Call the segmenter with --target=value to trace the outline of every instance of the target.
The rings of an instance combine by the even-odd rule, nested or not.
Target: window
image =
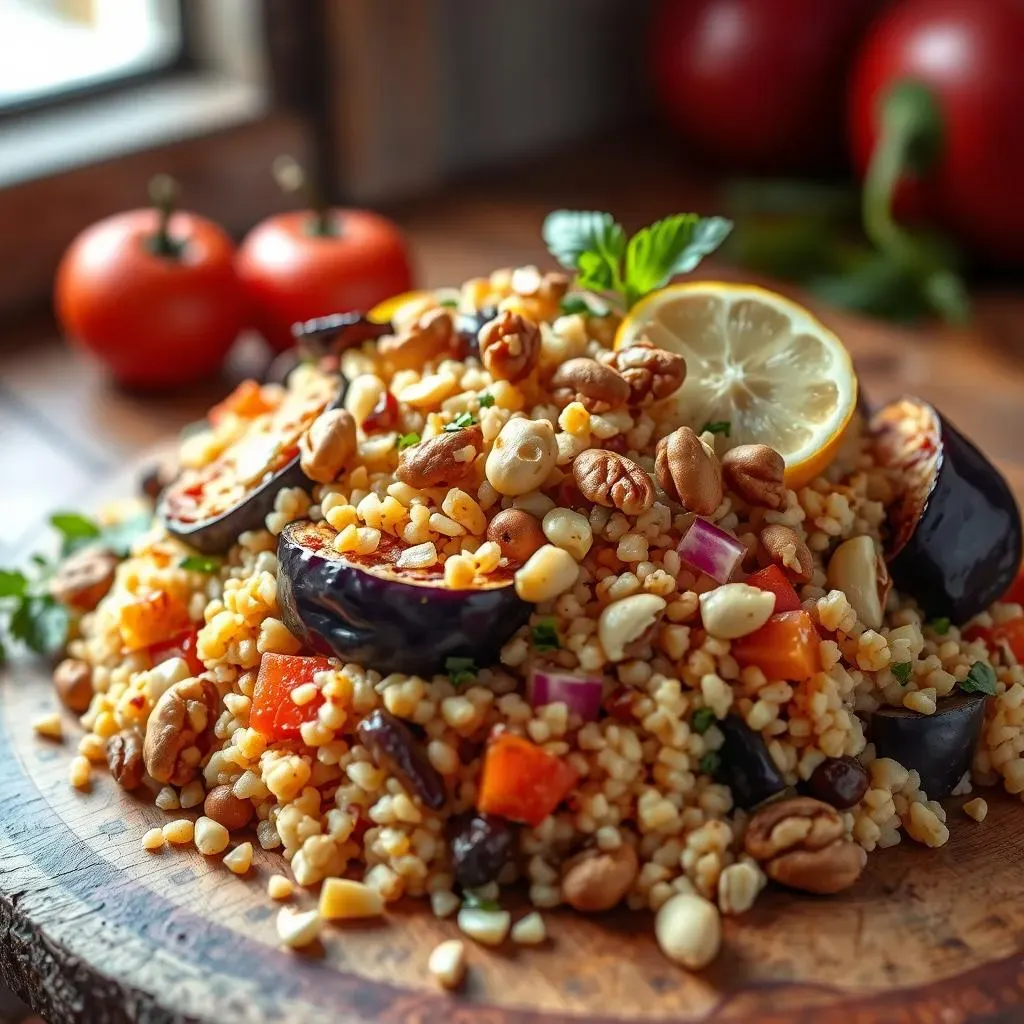
[[[36,106],[175,66],[180,62],[184,51],[180,0],[0,0],[0,111],[8,112]]]

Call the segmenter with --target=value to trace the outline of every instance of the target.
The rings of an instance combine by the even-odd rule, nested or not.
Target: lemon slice
[[[367,315],[370,320],[381,323],[393,320],[398,316],[405,307],[435,301],[458,302],[460,295],[459,289],[449,288],[432,290],[422,289],[404,292],[382,301],[372,308]]]
[[[627,347],[644,338],[656,346],[683,355],[687,364],[686,382],[678,392],[655,407],[658,418],[699,430],[705,423],[729,421],[728,447],[759,442],[775,448],[785,459],[787,485],[800,488],[824,470],[834,458],[857,404],[857,380],[849,354],[837,337],[800,305],[758,286],[708,282],[672,285],[650,295],[634,306],[617,331],[615,348]]]

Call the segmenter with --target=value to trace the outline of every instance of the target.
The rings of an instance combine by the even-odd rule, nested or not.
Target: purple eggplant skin
[[[266,516],[273,511],[276,496],[283,488],[300,488],[308,491],[314,485],[301,469],[299,455],[295,457],[262,484],[247,494],[239,503],[216,516],[195,522],[183,522],[169,512],[166,502],[168,493],[173,487],[173,481],[163,492],[157,511],[166,528],[170,534],[203,554],[218,555],[224,554],[236,543],[241,533],[264,528]],[[328,405],[327,409],[339,408],[343,403],[347,382],[342,378],[338,396]]]
[[[480,354],[478,336],[480,329],[498,315],[497,307],[487,306],[472,313],[460,312],[456,313],[454,319],[455,330],[460,342],[465,356],[473,356],[479,358]]]
[[[887,464],[906,470],[901,477],[909,482],[907,492],[892,506],[885,554],[895,587],[915,598],[929,617],[947,617],[960,625],[987,608],[1007,591],[1022,562],[1022,528],[1020,510],[1005,479],[986,457],[934,408],[917,398],[905,398],[881,409],[871,422],[879,457]],[[930,466],[916,489],[909,484],[915,477],[913,462],[901,463],[893,425],[909,411],[928,422],[934,448]]]
[[[393,333],[391,321],[373,321],[362,310],[328,315],[292,324],[292,335],[298,348],[313,354],[339,353],[345,350]]]
[[[362,556],[338,554],[333,547],[335,532],[328,524],[299,521],[287,525],[279,537],[278,599],[285,624],[297,638],[312,649],[386,674],[399,673],[428,677],[444,671],[448,657],[471,658],[480,668],[494,663],[503,644],[526,622],[533,607],[517,597],[512,580],[512,570],[495,575],[493,586],[456,590],[444,586],[442,569],[397,569],[393,563],[402,546],[385,534],[376,553]]]
[[[942,799],[948,796],[971,765],[985,717],[985,695],[957,693],[953,696],[941,699],[934,715],[924,715],[902,707],[883,707],[872,713],[869,723],[869,736],[878,756],[892,758],[908,769],[916,770],[921,778],[921,787],[931,799]]]
[[[745,810],[751,809],[786,789],[786,782],[771,756],[760,734],[749,728],[742,719],[734,715],[728,715],[716,723],[724,735],[725,741],[719,751],[719,767],[715,774],[716,780],[730,787],[736,805]]]

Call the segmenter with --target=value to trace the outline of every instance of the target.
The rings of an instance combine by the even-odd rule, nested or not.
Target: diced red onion
[[[692,568],[711,577],[718,583],[727,583],[746,553],[746,548],[736,539],[707,520],[696,518],[678,545],[677,551],[683,561]]]
[[[528,694],[531,706],[536,707],[563,701],[570,711],[578,714],[586,721],[596,720],[599,714],[603,692],[603,680],[599,677],[580,676],[571,673],[537,668],[531,669],[528,685]]]

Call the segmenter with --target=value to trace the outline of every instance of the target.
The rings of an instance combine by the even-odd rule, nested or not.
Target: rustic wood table
[[[28,720],[54,704],[44,672],[24,664],[0,677],[0,977],[56,1024],[303,1022],[458,1022],[488,1024],[593,1021],[922,1022],[1024,1020],[1024,832],[1018,801],[996,798],[986,824],[959,823],[949,847],[929,852],[908,843],[878,856],[852,895],[826,901],[768,893],[751,914],[726,925],[726,954],[699,977],[674,969],[656,952],[648,922],[615,916],[598,922],[551,914],[552,945],[507,956],[472,950],[473,980],[459,1000],[440,995],[424,969],[429,948],[455,928],[421,913],[400,911],[387,928],[360,928],[332,936],[319,958],[294,957],[275,948],[272,911],[263,888],[274,858],[262,856],[249,880],[228,878],[196,853],[144,854],[137,840],[160,813],[98,777],[90,794],[76,797],[65,783],[70,749],[32,737]],[[200,414],[254,355],[244,350],[225,379],[182,396],[133,396],[109,387],[98,370],[64,347],[46,318],[28,318],[5,329],[0,345],[0,565],[36,543],[43,513],[86,501],[145,451]],[[1000,464],[1018,495],[1024,495],[1024,301],[996,295],[979,298],[976,324],[968,330],[903,330],[818,310],[853,351],[866,394],[875,402],[909,390],[931,400]],[[402,214],[428,284],[452,283],[502,264],[544,260],[537,231],[544,211],[563,203],[621,210],[615,180],[524,177],[505,189],[479,188]],[[621,215],[631,223],[645,222],[676,206],[672,167],[652,165],[649,189]],[[565,195],[551,189],[550,180],[563,180]],[[704,276],[737,276],[713,267]]]

